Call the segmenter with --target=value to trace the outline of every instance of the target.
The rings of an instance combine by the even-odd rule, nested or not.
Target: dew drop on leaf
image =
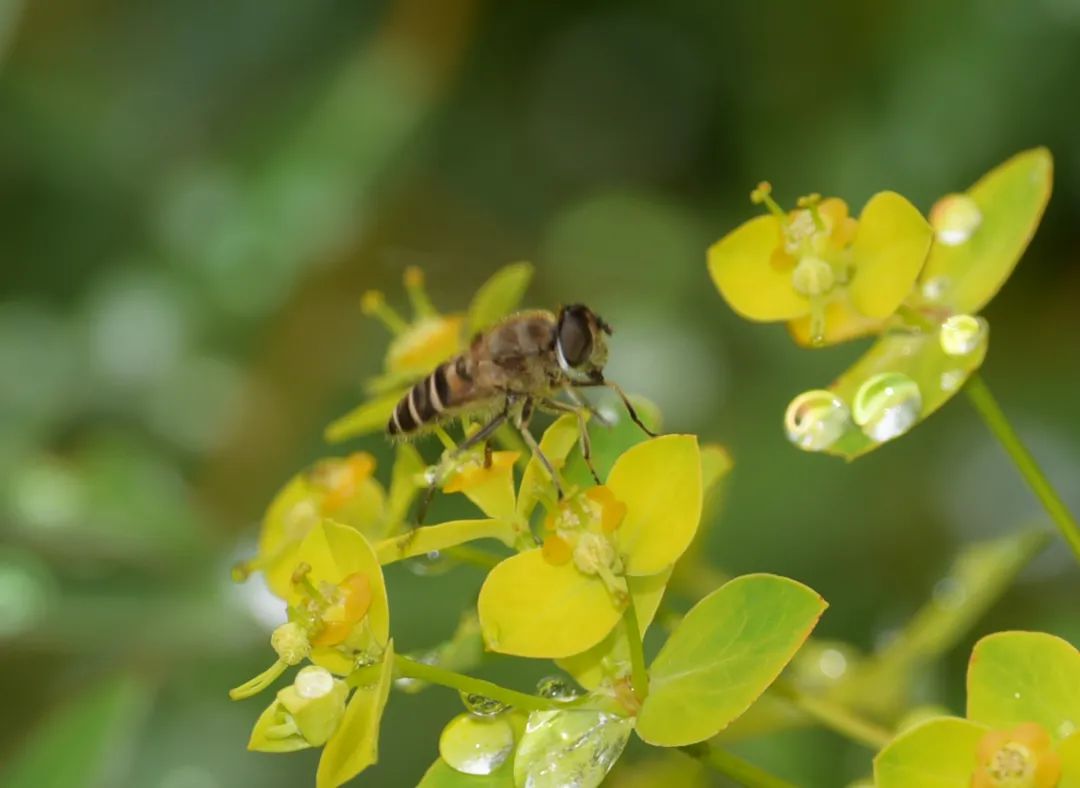
[[[521,788],[597,788],[625,748],[633,725],[630,719],[593,710],[561,710],[539,711],[530,714],[526,729],[519,743],[514,762],[514,781]]]
[[[980,317],[962,314],[952,316],[945,320],[941,326],[939,333],[939,341],[943,351],[951,357],[966,356],[980,348],[988,333],[988,325],[986,320]]]
[[[514,732],[509,722],[501,718],[483,718],[468,714],[462,714],[452,720],[443,730],[439,743],[440,756],[452,768],[465,774],[476,775],[488,775],[498,769],[511,755],[514,745]]]
[[[923,283],[921,288],[922,296],[927,300],[933,302],[941,301],[948,291],[951,283],[947,276],[937,276],[928,279]]]
[[[540,680],[536,686],[537,694],[545,698],[558,701],[569,701],[579,697],[580,693],[569,681],[559,676],[549,676]]]
[[[797,447],[806,451],[821,451],[830,447],[842,436],[850,421],[850,411],[842,399],[832,392],[823,389],[803,392],[792,400],[785,413],[785,429],[789,441]]]
[[[853,417],[855,422],[867,436],[876,441],[883,442],[897,437],[908,431],[917,421],[922,405],[922,396],[918,384],[905,374],[897,372],[888,372],[875,375],[863,382],[854,396]]]
[[[479,717],[491,717],[499,715],[509,708],[507,704],[489,697],[476,693],[468,693],[463,691],[459,693],[463,704],[470,713]]]

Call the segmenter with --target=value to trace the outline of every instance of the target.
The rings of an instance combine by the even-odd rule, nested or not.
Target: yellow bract
[[[297,554],[297,564],[311,567],[306,576],[317,590],[323,586],[338,587],[342,582],[359,574],[365,576],[369,587],[370,601],[364,619],[378,646],[385,646],[389,636],[389,605],[381,567],[375,551],[363,536],[355,529],[330,520],[325,520],[313,528],[301,544]],[[308,599],[303,588],[293,583],[286,600],[292,605],[301,605]]]
[[[616,606],[603,582],[578,570],[572,562],[557,565],[549,562],[538,548],[520,553],[503,561],[490,572],[480,591],[478,610],[485,641],[489,648],[500,653],[536,658],[566,657],[587,650],[605,637],[620,619],[621,608]]]
[[[755,196],[768,204],[772,213],[746,222],[712,246],[708,252],[708,269],[718,289],[734,310],[748,319],[765,322],[787,321],[795,340],[809,345],[837,342],[876,331],[912,290],[929,250],[932,235],[929,225],[907,200],[893,192],[880,192],[870,199],[857,222],[848,215],[846,203],[838,199],[803,198],[798,209],[786,214],[772,200],[767,190]]]
[[[626,518],[615,533],[619,553],[624,557],[627,575],[652,575],[673,564],[689,546],[697,530],[701,515],[702,499],[701,459],[696,437],[691,435],[666,435],[639,444],[631,448],[616,460],[607,479],[607,486],[617,499],[626,505]]]
[[[491,454],[489,465],[482,457],[475,460],[470,460],[460,467],[443,488],[445,493],[462,492],[487,515],[494,518],[509,518],[514,515],[516,503],[515,499],[513,467],[521,453],[511,451],[502,451]]]

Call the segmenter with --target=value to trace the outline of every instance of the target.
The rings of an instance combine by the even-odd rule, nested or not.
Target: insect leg
[[[592,454],[591,441],[584,414],[588,410],[585,406],[577,407],[560,402],[556,400],[547,399],[540,402],[540,406],[554,413],[572,413],[577,416],[579,431],[579,443],[583,458],[594,480],[598,485],[602,483],[592,461]]]
[[[578,407],[587,410],[599,423],[605,427],[613,427],[613,423],[584,397],[580,396],[571,386],[567,385],[564,390],[568,398]]]
[[[650,437],[656,437],[659,435],[647,427],[641,420],[632,404],[626,394],[617,384],[612,381],[601,378],[599,380],[573,384],[579,388],[604,386],[609,388],[616,392],[634,423],[644,432]]]
[[[521,413],[514,421],[516,427],[533,454],[545,468],[552,480],[560,500],[566,496],[559,475],[550,461],[546,456],[528,428],[528,421],[532,414],[533,404],[532,399],[527,399],[523,405]]]

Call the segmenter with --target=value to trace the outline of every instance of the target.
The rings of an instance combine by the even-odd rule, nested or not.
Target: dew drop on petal
[[[927,300],[933,302],[940,302],[948,291],[951,284],[950,278],[943,276],[937,276],[929,279],[924,282],[921,287],[922,296]]]
[[[929,218],[938,242],[948,246],[954,246],[962,244],[969,240],[981,223],[982,215],[975,201],[966,195],[958,194],[950,194],[939,200],[931,210]]]
[[[580,693],[569,681],[560,676],[549,676],[542,679],[537,683],[536,688],[537,694],[545,698],[558,701],[569,701],[579,697]]]
[[[417,576],[436,576],[446,573],[456,564],[445,552],[434,550],[405,562],[409,570]]]
[[[865,380],[854,396],[853,417],[855,422],[867,436],[881,443],[906,433],[917,421],[922,407],[922,396],[918,384],[905,374],[897,372],[885,372]]]
[[[520,740],[514,762],[514,782],[522,788],[595,788],[599,786],[624,749],[633,726],[631,719],[593,710],[562,709],[550,711],[540,711],[530,714],[526,729]]]
[[[988,325],[986,320],[980,317],[962,314],[951,316],[942,323],[939,333],[939,340],[942,350],[949,356],[965,356],[977,350],[986,339],[988,332]]]
[[[939,384],[942,391],[947,392],[955,391],[963,382],[965,378],[965,373],[963,370],[956,369],[952,370],[948,370],[942,373],[939,380]]]
[[[489,697],[476,693],[469,693],[462,691],[459,693],[463,704],[470,713],[479,717],[491,717],[499,715],[509,708],[507,704]]]
[[[301,669],[297,674],[294,680],[294,686],[298,695],[306,699],[315,699],[325,696],[333,690],[334,684],[334,677],[327,669],[318,666],[310,665]]]
[[[832,392],[823,389],[803,392],[792,400],[785,413],[785,429],[789,441],[799,448],[808,451],[821,451],[830,447],[842,436],[850,421],[850,411],[842,399]]]
[[[458,772],[471,775],[489,775],[498,769],[510,756],[514,747],[514,735],[512,727],[506,719],[496,718],[489,719],[477,717],[471,714],[462,714],[450,721],[441,734],[439,744],[440,755],[445,762]]]

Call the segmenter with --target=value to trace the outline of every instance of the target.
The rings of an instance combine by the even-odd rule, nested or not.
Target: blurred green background
[[[313,785],[314,755],[267,756],[243,750],[261,702],[229,703],[225,691],[269,664],[267,633],[282,612],[254,583],[232,586],[228,567],[251,550],[261,509],[290,474],[325,452],[320,428],[359,400],[362,380],[379,369],[387,334],[358,311],[358,294],[375,286],[402,304],[401,270],[421,264],[438,307],[457,310],[496,267],[519,258],[537,263],[530,305],[585,300],[616,327],[610,376],[661,404],[668,426],[727,444],[738,463],[707,549],[724,572],[783,572],[811,585],[832,603],[818,634],[872,649],[922,604],[961,545],[1041,520],[1037,504],[961,397],[912,434],[850,466],[793,450],[780,429],[784,406],[798,391],[827,384],[862,348],[797,351],[781,327],[743,324],[728,310],[705,275],[704,248],[755,210],[746,195],[764,177],[787,204],[809,190],[843,196],[857,207],[876,189],[898,189],[924,210],[1020,149],[1045,143],[1056,156],[1055,197],[1030,251],[988,313],[994,331],[985,376],[1067,500],[1080,509],[1080,232],[1080,102],[1080,1],[1071,0],[743,3],[702,0],[505,3],[454,0],[296,3],[277,0],[39,3],[0,1],[0,721],[0,764],[29,757],[58,786],[220,787]],[[1005,627],[1043,628],[1080,642],[1077,571],[1057,541],[918,685],[923,696],[962,710],[964,661],[977,635]],[[394,697],[384,724],[382,760],[359,784],[409,787],[433,758],[440,725],[461,706],[450,692]],[[463,566],[423,581],[398,568],[389,574],[399,648],[424,649],[448,635],[482,576]],[[867,772],[870,753],[825,731],[773,736],[744,752],[801,785],[838,786]],[[350,445],[375,452],[385,473],[390,452],[379,435]],[[60,731],[62,709],[82,696],[81,715]]]

